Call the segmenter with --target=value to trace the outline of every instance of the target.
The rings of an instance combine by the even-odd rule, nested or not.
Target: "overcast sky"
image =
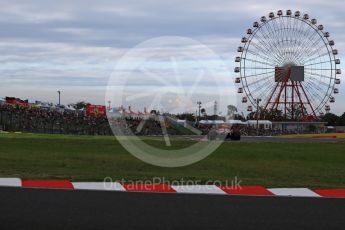
[[[108,80],[121,57],[129,50],[144,41],[162,36],[177,36],[189,38],[206,46],[219,56],[229,69],[229,75],[224,77],[223,87],[228,87],[229,91],[221,91],[222,96],[234,97],[232,82],[235,52],[246,29],[261,16],[273,11],[290,9],[308,13],[322,23],[332,36],[341,55],[345,49],[345,13],[343,1],[306,0],[302,1],[282,1],[278,0],[254,1],[187,0],[175,1],[144,0],[140,1],[124,0],[126,1],[108,0],[89,1],[85,0],[62,0],[56,1],[40,0],[26,1],[0,0],[0,71],[1,75],[0,96],[16,96],[32,100],[52,101],[57,102],[57,90],[61,90],[63,104],[83,100],[104,105],[106,87]],[[336,97],[337,103],[333,106],[333,112],[339,113],[345,110],[344,84],[340,88],[340,95]],[[205,93],[209,82],[202,83],[200,88]],[[223,111],[225,104],[221,104],[219,110]],[[141,107],[148,106],[142,100]],[[145,87],[145,82],[140,83]]]

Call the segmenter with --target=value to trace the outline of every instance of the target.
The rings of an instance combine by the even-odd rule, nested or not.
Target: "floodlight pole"
[[[201,101],[197,101],[198,107],[198,119],[200,119],[201,113],[201,106],[202,102]]]
[[[58,104],[60,107],[61,97],[61,91],[57,91],[58,95]]]

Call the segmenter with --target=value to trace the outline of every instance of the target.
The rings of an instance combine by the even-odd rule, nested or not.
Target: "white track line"
[[[120,183],[116,182],[73,182],[74,189],[87,190],[100,190],[117,191],[126,191],[125,189]]]
[[[178,193],[186,193],[203,194],[226,194],[225,192],[218,187],[214,185],[182,185],[180,186],[170,186]]]
[[[274,194],[278,196],[286,196],[303,197],[321,197],[318,194],[307,188],[272,188],[267,190],[271,191]]]
[[[0,178],[0,186],[4,186],[17,187],[21,187],[22,185],[21,179],[17,178]]]

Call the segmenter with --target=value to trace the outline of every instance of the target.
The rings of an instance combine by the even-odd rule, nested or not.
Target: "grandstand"
[[[218,120],[201,120],[197,122],[187,120],[175,119],[170,119],[176,115],[165,116],[165,114],[160,115],[159,111],[153,110],[149,112],[144,108],[143,112],[134,112],[130,106],[126,109],[122,106],[117,108],[113,108],[85,103],[85,107],[80,109],[73,108],[72,106],[56,105],[52,103],[38,101],[30,104],[28,100],[12,97],[6,97],[4,101],[0,101],[0,131],[60,134],[91,135],[112,135],[117,129],[121,129],[121,133],[125,135],[163,135],[162,126],[162,122],[158,117],[163,117],[166,128],[167,134],[171,135],[188,134],[194,134],[198,133],[206,135],[213,126],[227,126],[237,125],[240,129],[242,135],[276,135],[294,133],[321,133],[326,131],[326,122],[309,122],[287,121],[239,120],[229,120],[219,117]],[[107,119],[106,110],[111,114],[111,118]],[[258,121],[259,126],[255,127]]]

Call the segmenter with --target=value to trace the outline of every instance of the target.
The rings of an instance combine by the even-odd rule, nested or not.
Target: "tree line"
[[[321,119],[323,122],[327,122],[329,126],[345,126],[345,112],[340,116],[335,115],[337,114],[329,113],[325,114]]]

